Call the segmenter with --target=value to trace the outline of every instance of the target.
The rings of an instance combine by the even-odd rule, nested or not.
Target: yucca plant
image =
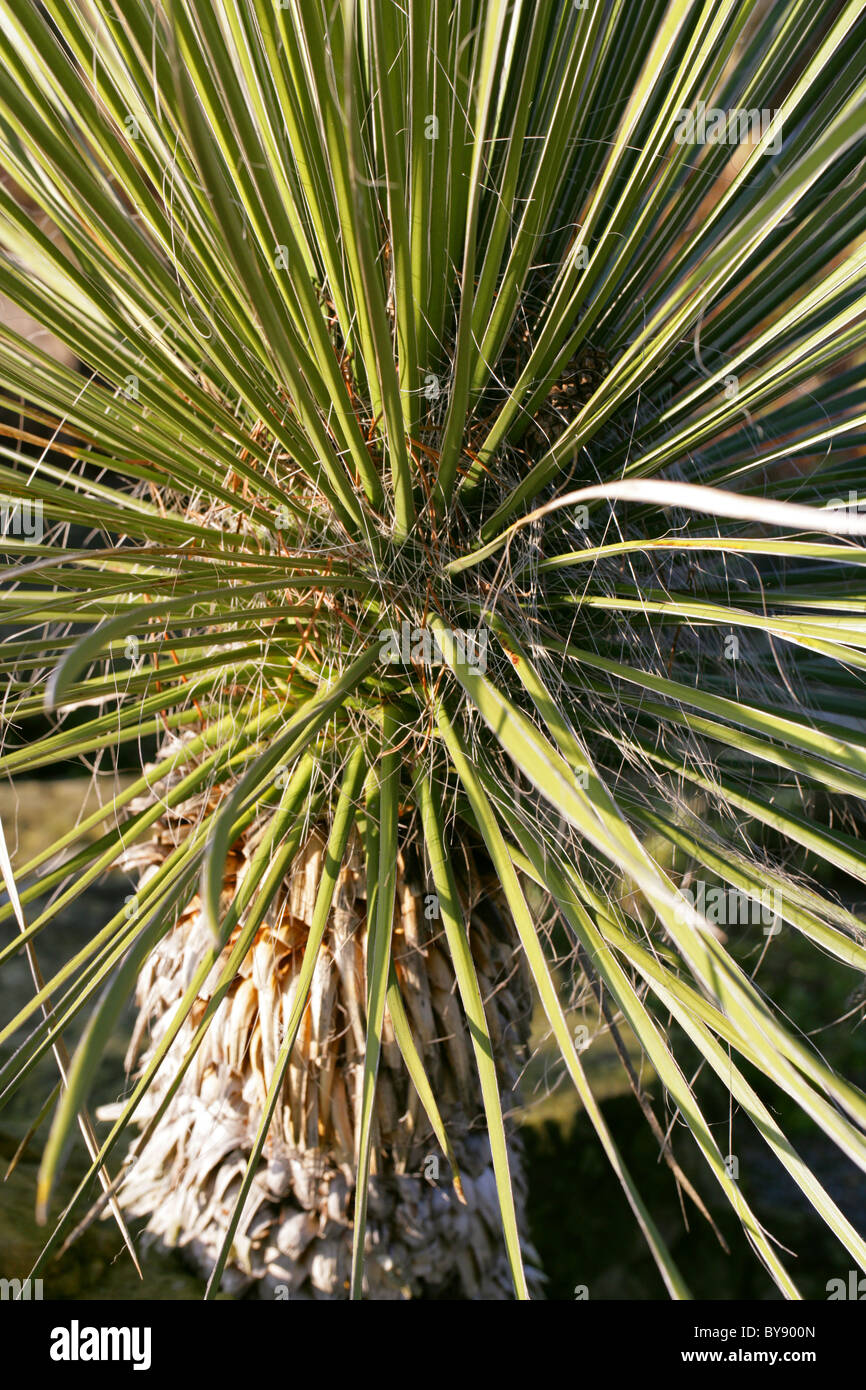
[[[856,497],[864,445],[864,4],[591,0],[319,0],[1,0],[0,291],[75,354],[78,372],[8,327],[0,327],[1,485],[6,497],[3,775],[142,756],[141,774],[29,863],[3,857],[9,956],[28,953],[37,985],[0,1034],[21,1039],[0,1073],[4,1100],[56,1049],[63,1085],[32,1097],[35,1122],[52,1113],[36,1198],[43,1218],[76,1124],[92,1158],[75,1200],[57,1215],[36,1274],[85,1214],[99,1175],[104,1214],[185,1248],[218,1289],[309,1297],[526,1297],[543,1289],[526,1224],[522,1150],[513,1118],[534,1004],[538,1004],[672,1298],[690,1293],[593,1096],[571,1005],[588,994],[622,1046],[626,1026],[777,1288],[796,1299],[797,1282],[748,1200],[696,1087],[697,1072],[757,1131],[858,1266],[866,1270],[865,1241],[794,1148],[775,1110],[781,1094],[858,1167],[866,1169],[866,1099],[762,989],[758,964],[800,936],[856,984],[866,964],[864,927],[820,871],[865,882],[864,549]],[[39,936],[108,869],[119,864],[136,877],[128,903],[44,984],[38,974]],[[128,1090],[97,1127],[86,1108],[101,1055],[133,993],[138,1009]],[[774,892],[772,924],[735,930],[693,892],[696,880],[755,901]],[[644,1092],[639,1099],[678,1180],[700,1205]],[[68,1062],[61,1040],[84,1017],[87,1024]]]

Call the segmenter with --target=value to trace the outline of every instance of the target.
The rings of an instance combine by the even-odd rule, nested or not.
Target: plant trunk
[[[442,1298],[505,1299],[513,1296],[475,1059],[441,922],[425,915],[425,890],[400,856],[392,954],[410,1025],[453,1147],[462,1182],[462,1200],[405,1067],[387,1013],[376,1094],[366,1240],[365,1296],[374,1299]],[[366,890],[360,841],[354,837],[344,864],[305,1010],[260,1164],[237,1231],[221,1288],[234,1295],[253,1291],[266,1298],[347,1299],[365,1033]],[[295,993],[319,878],[325,838],[314,830],[296,860],[282,897],[273,904],[163,1117],[131,1169],[121,1195],[129,1214],[148,1217],[149,1238],[182,1249],[200,1272],[209,1274],[221,1246],[254,1139]],[[462,887],[467,926],[497,1064],[503,1111],[512,1111],[529,1029],[530,1005],[525,969],[508,921],[470,869]],[[171,1023],[175,1010],[212,938],[196,896],[153,952],[137,983],[138,1020],[126,1064],[145,1066]],[[211,972],[135,1117],[144,1125],[158,1108],[192,1039],[238,931]],[[148,878],[178,839],[179,822],[194,815],[184,806],[164,816],[152,841],[126,856]],[[538,1293],[537,1257],[525,1236],[525,1182],[519,1138],[508,1121],[509,1157],[528,1278]],[[236,845],[225,871],[224,902],[232,901],[248,867],[254,835]]]

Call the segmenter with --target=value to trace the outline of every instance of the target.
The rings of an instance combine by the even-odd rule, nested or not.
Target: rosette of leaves
[[[140,775],[40,855],[4,865],[9,933],[1,958],[27,953],[37,986],[0,1035],[22,1039],[0,1073],[3,1099],[24,1088],[52,1048],[62,1069],[57,1093],[32,1096],[35,1124],[52,1115],[36,1196],[42,1214],[77,1125],[91,1157],[75,1201],[58,1213],[36,1273],[80,1221],[94,1188],[127,1237],[124,1208],[211,1271],[207,1292],[283,1285],[302,1297],[527,1296],[540,1285],[524,1217],[525,1182],[512,1114],[534,998],[673,1298],[690,1293],[595,1100],[569,1008],[588,988],[617,1039],[624,1025],[782,1295],[798,1297],[796,1281],[727,1163],[695,1074],[766,1143],[852,1259],[866,1270],[864,1239],[795,1149],[776,1111],[780,1095],[859,1168],[866,1168],[866,1099],[762,989],[757,965],[799,935],[856,984],[866,962],[863,928],[821,871],[864,882],[863,519],[848,499],[862,466],[865,239],[863,4],[697,3],[564,2],[193,0],[2,0],[0,291],[75,355],[77,372],[7,326],[0,327],[3,515],[38,514],[41,534],[6,525],[3,775],[140,758]],[[135,874],[131,900],[45,982],[38,973],[39,936],[110,866]],[[131,996],[139,1002],[128,1089],[98,1131],[86,1109],[101,1057]],[[709,921],[685,890],[696,877],[781,903],[769,934]],[[752,113],[742,143],[683,143],[681,115],[699,105]],[[699,1204],[644,1093],[638,1097],[679,1183]],[[62,1037],[87,1019],[71,1059]]]

